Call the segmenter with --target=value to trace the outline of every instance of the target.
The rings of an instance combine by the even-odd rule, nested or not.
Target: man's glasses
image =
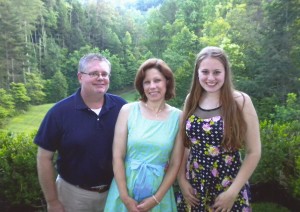
[[[101,72],[103,73],[99,72],[92,72],[88,73],[84,72],[80,72],[80,73],[88,75],[92,78],[99,78],[101,76],[103,78],[109,78],[110,76],[110,74],[106,72]]]

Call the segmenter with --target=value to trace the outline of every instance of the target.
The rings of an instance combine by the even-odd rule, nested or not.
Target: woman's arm
[[[259,126],[259,121],[253,104],[249,96],[243,93],[245,100],[245,104],[243,110],[243,114],[247,127],[245,144],[246,150],[244,159],[241,167],[236,177],[231,185],[227,191],[219,195],[215,202],[214,208],[231,209],[235,199],[241,189],[249,179],[257,166],[261,156],[261,144]],[[242,106],[243,102],[242,97],[238,98],[238,103]]]
[[[179,171],[177,176],[177,180],[180,187],[181,192],[187,204],[191,205],[192,206],[196,206],[198,205],[200,200],[197,197],[194,189],[191,185],[186,177],[186,168],[188,157],[191,149],[185,148],[184,154]]]
[[[126,155],[127,143],[128,130],[127,129],[127,123],[130,110],[130,104],[125,104],[122,108],[119,113],[115,128],[114,138],[113,145],[113,165],[114,177],[118,187],[120,197],[123,202],[126,206],[129,211],[138,211],[137,207],[137,203],[134,199],[129,196],[127,189],[125,170],[125,165],[124,163]]]
[[[182,159],[184,147],[183,142],[180,135],[180,131],[178,130],[171,156],[169,161],[169,165],[166,172],[162,182],[156,193],[155,195],[154,193],[154,197],[150,197],[141,202],[142,203],[138,205],[138,210],[139,208],[140,212],[144,212],[148,211],[156,205],[157,205],[156,199],[159,203],[163,198],[166,193],[170,188],[173,184],[175,180],[179,170]],[[180,125],[179,128],[180,130]]]

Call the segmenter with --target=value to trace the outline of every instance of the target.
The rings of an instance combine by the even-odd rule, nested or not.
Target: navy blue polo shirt
[[[114,129],[117,117],[121,108],[126,102],[125,100],[120,97],[107,93],[104,95],[105,101],[99,116],[88,108],[83,101],[79,89],[76,93],[62,100],[56,104],[49,110],[41,124],[34,141],[37,145],[45,149],[53,152],[58,151],[58,155],[56,163],[57,172],[61,175],[62,178],[71,184],[76,185],[89,187],[99,185],[110,184],[113,177],[112,160],[112,145],[114,133]]]

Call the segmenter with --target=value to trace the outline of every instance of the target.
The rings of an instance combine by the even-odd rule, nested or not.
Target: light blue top
[[[127,147],[125,163],[126,175],[126,181],[129,195],[139,202],[146,198],[151,196],[156,193],[164,177],[166,164],[168,163],[179,127],[179,121],[180,111],[172,106],[168,118],[165,120],[150,120],[145,118],[141,113],[139,102],[130,103],[131,109],[128,120],[128,130]],[[128,211],[120,198],[116,182],[113,179],[106,203],[105,211],[109,212],[114,211]],[[151,211],[154,212],[177,211],[173,190],[172,186],[166,194],[159,205],[155,206]]]

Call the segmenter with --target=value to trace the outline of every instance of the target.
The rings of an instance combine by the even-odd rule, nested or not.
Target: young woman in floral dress
[[[185,139],[185,144],[186,148],[182,164],[178,176],[178,181],[180,188],[177,198],[177,205],[178,211],[217,211],[251,211],[250,202],[250,194],[248,180],[255,169],[260,159],[261,151],[261,146],[259,130],[259,122],[255,109],[249,96],[242,92],[235,90],[232,85],[231,76],[231,71],[229,65],[228,58],[223,50],[217,47],[205,47],[198,55],[196,60],[193,79],[190,92],[186,99],[183,114],[183,122],[182,135]],[[245,149],[245,157],[242,162],[239,150],[244,147]]]

